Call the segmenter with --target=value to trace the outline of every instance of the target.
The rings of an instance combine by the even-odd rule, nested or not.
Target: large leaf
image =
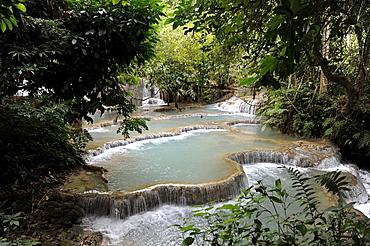
[[[26,8],[24,4],[18,3],[20,4],[14,4],[14,6],[18,9],[23,12],[26,12]]]
[[[1,31],[4,32],[5,32],[6,28],[6,24],[4,20],[2,19],[1,18],[0,23]]]
[[[296,224],[296,229],[301,232],[302,236],[304,236],[307,232],[308,231],[307,227],[303,224],[298,224],[297,226]]]
[[[260,78],[258,75],[257,77],[253,77],[247,78],[242,80],[239,85],[241,86],[246,85],[250,85],[256,83]]]
[[[260,69],[260,76],[263,76],[270,72],[272,72],[275,68],[279,61],[278,60],[278,59],[270,55],[266,56],[261,62]]]
[[[284,203],[282,200],[277,197],[273,196],[268,197],[273,201],[277,203]]]
[[[186,246],[190,245],[194,242],[194,238],[190,237],[186,237],[188,238],[185,238],[181,245],[182,246]]]

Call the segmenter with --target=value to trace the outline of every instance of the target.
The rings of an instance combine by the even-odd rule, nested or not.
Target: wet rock
[[[67,212],[63,217],[58,220],[58,223],[62,225],[67,225],[71,224],[80,223],[81,222],[81,218],[83,215],[83,210],[78,208],[76,209],[72,209]]]
[[[64,202],[70,202],[75,203],[76,201],[76,197],[74,195],[68,194],[63,194],[62,199],[60,199]]]
[[[76,199],[74,195],[69,195],[59,194],[56,192],[50,195],[48,200],[43,201],[39,208],[39,213],[40,219],[51,221],[57,225],[65,227],[65,226],[69,227],[76,223],[80,223],[83,216],[84,212],[82,208],[76,204]]]

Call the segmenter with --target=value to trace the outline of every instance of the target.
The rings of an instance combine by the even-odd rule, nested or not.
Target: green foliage
[[[317,87],[309,86],[300,87],[299,85],[288,88],[285,86],[276,91],[272,91],[268,92],[268,99],[265,105],[259,111],[259,115],[268,117],[265,124],[275,127],[284,134],[297,134],[304,137],[309,138],[323,137],[331,141],[342,149],[344,154],[348,154],[354,152],[361,153],[368,156],[370,152],[370,139],[369,131],[370,115],[366,107],[369,103],[368,97],[362,97],[358,102],[358,108],[349,114],[344,113],[341,109],[343,100],[340,92],[333,91],[334,87],[330,83],[329,90],[330,96],[327,94],[321,94],[317,93]]]
[[[190,98],[195,101],[206,101],[216,94],[217,90],[228,89],[234,85],[238,84],[245,71],[243,65],[244,62],[242,58],[243,50],[237,47],[224,47],[214,42],[214,35],[208,35],[204,32],[195,33],[191,31],[192,24],[191,23],[177,29],[173,29],[169,24],[174,16],[174,7],[177,3],[168,3],[173,6],[166,9],[167,17],[163,22],[158,25],[159,35],[161,43],[156,46],[156,58],[144,68],[145,74],[148,78],[150,83],[154,84],[173,97],[180,97],[185,100]]]
[[[161,43],[156,46],[156,56],[145,68],[145,74],[148,78],[150,84],[157,86],[162,91],[168,93],[169,97],[164,99],[169,103],[174,101],[177,102],[180,97],[189,97],[195,100],[199,90],[199,86],[206,83],[204,78],[206,75],[202,74],[202,59],[204,59],[205,54],[201,49],[201,45],[199,42],[199,37],[190,35],[191,34],[184,35],[182,30],[172,30],[169,25],[164,25],[161,23],[158,27]]]
[[[139,133],[141,133],[145,130],[147,130],[149,129],[145,122],[149,120],[150,119],[144,118],[135,118],[127,117],[123,119],[121,123],[121,126],[118,128],[117,133],[121,133],[124,137],[125,139],[130,137],[130,132],[135,131]]]
[[[170,59],[165,59],[167,60],[160,64],[156,64],[156,66],[151,72],[148,77],[151,84],[155,85],[159,87],[161,91],[174,94],[173,95],[176,101],[179,96],[190,96],[195,99],[196,86],[198,81],[193,68],[184,62],[177,61]]]
[[[0,211],[0,225],[3,230],[1,233],[10,233],[20,227],[20,222],[26,220],[26,218],[22,212],[8,214],[4,211]],[[8,241],[8,239],[0,236],[0,246],[26,246],[37,245],[41,243],[30,240],[24,239],[19,239]]]
[[[306,137],[317,137],[323,134],[320,124],[321,121],[331,113],[327,110],[331,108],[324,108],[327,106],[334,108],[327,102],[323,105],[319,105],[319,101],[324,99],[320,97],[312,90],[308,87],[300,89],[291,89],[281,88],[277,91],[270,92],[268,101],[259,111],[260,115],[269,117],[265,123],[278,128],[283,133],[291,134],[293,133],[297,133]]]
[[[31,240],[23,239],[25,240],[20,239],[16,239],[16,240],[9,241],[5,238],[0,237],[0,246],[27,246],[38,245],[42,243]]]
[[[185,219],[185,224],[176,226],[183,232],[184,238],[183,245],[220,245],[326,245],[370,245],[370,225],[368,219],[362,218],[351,210],[351,204],[345,205],[343,201],[342,191],[347,183],[340,176],[340,172],[331,172],[315,178],[319,183],[338,196],[338,206],[332,207],[324,211],[319,211],[319,203],[315,196],[315,192],[310,184],[311,178],[306,177],[294,168],[290,167],[282,167],[290,174],[296,194],[294,195],[288,193],[279,179],[275,181],[275,185],[270,187],[266,186],[259,180],[257,187],[251,187],[243,192],[235,202],[218,206],[207,205],[193,211],[193,215],[204,219],[205,224],[192,224],[191,219]],[[300,209],[295,213],[290,212],[293,207],[298,205]]]
[[[353,135],[353,139],[357,141],[358,147],[360,149],[368,149],[368,155],[370,155],[370,130],[364,130],[366,131],[359,132]]]
[[[323,33],[325,29],[331,34],[325,38],[325,42],[335,42],[345,46],[348,35],[357,36],[360,52],[349,53],[351,57],[356,57],[365,62],[354,65],[358,68],[356,72],[360,75],[362,64],[368,64],[369,55],[366,51],[368,46],[370,33],[366,27],[369,26],[370,7],[362,1],[351,3],[346,1],[294,0],[255,1],[211,0],[200,1],[196,0],[182,0],[174,13],[174,17],[170,19],[174,28],[190,25],[190,27],[186,27],[186,32],[203,32],[214,35],[216,41],[225,47],[244,47],[246,63],[250,69],[250,77],[242,81],[244,85],[255,83],[258,87],[262,84],[272,85],[275,89],[279,87],[279,79],[285,79],[291,74],[307,70],[301,66],[301,62],[305,62],[312,68],[319,64],[331,82],[335,82],[345,88],[350,95],[355,84],[355,77],[348,77],[344,80],[336,74],[334,63],[337,56],[333,59],[327,60],[321,52],[323,44]],[[364,77],[358,77],[363,84]],[[271,79],[265,79],[266,74]],[[340,55],[339,49],[336,55]],[[346,84],[351,81],[351,85]]]
[[[128,118],[135,109],[126,98],[127,94],[123,87],[119,76],[123,70],[127,72],[133,63],[142,64],[154,55],[154,45],[157,41],[156,32],[153,26],[162,15],[163,6],[157,1],[149,1],[133,0],[126,4],[112,4],[112,1],[93,1],[92,3],[83,1],[70,1],[71,10],[67,13],[68,18],[54,20],[49,18],[42,19],[29,16],[25,19],[25,29],[8,32],[0,37],[1,51],[0,76],[0,98],[13,95],[19,90],[24,90],[31,96],[46,94],[52,95],[56,101],[76,100],[76,104],[72,105],[79,114],[77,118],[84,118],[91,121],[89,114],[94,114],[97,110],[104,112],[106,106],[114,106],[122,117]],[[31,12],[40,16],[46,16],[33,11]],[[129,121],[133,124],[137,121]]]
[[[22,13],[26,11],[26,8],[24,4],[25,0],[2,0],[0,4],[0,26],[1,32],[5,32],[8,28],[9,31],[13,30],[13,28],[18,26],[20,21],[22,21],[21,14]]]
[[[4,232],[6,232],[10,230],[14,230],[20,226],[20,220],[23,219],[22,212],[19,212],[14,214],[8,215],[10,214],[5,214],[4,212],[0,212],[0,221]]]
[[[40,175],[48,175],[62,169],[70,168],[78,166],[84,163],[81,154],[81,149],[91,137],[86,133],[75,132],[66,124],[66,120],[75,113],[70,112],[70,105],[53,103],[49,98],[44,99],[26,100],[12,100],[0,105],[0,130],[1,134],[0,143],[0,149],[2,164],[2,171],[0,175],[2,184],[11,184],[17,179],[24,181],[38,180]]]

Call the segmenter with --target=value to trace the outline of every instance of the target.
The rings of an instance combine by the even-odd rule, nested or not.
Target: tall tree
[[[205,54],[201,49],[201,45],[199,42],[199,35],[184,34],[181,30],[174,30],[168,25],[162,24],[159,25],[159,39],[162,41],[156,45],[156,58],[151,61],[145,69],[149,80],[150,84],[157,86],[161,91],[166,93],[164,100],[168,103],[174,102],[176,106],[179,100],[186,98],[190,100],[195,99],[198,95],[198,90],[205,80],[200,72]]]
[[[24,30],[14,30],[6,33],[0,37],[1,48],[0,53],[1,57],[0,70],[2,75],[0,79],[1,98],[14,95],[19,90],[27,91],[28,95],[51,94],[58,100],[75,100],[78,114],[70,118],[72,119],[76,117],[91,120],[88,115],[93,114],[98,110],[104,112],[106,106],[115,106],[119,114],[124,118],[123,133],[127,136],[129,130],[136,130],[140,131],[145,124],[143,120],[130,118],[130,114],[135,109],[126,98],[127,94],[117,76],[123,69],[127,70],[134,63],[142,64],[154,55],[154,43],[158,42],[153,25],[157,23],[162,14],[162,7],[159,1],[150,1],[132,0],[130,1],[112,1],[103,1],[103,4],[97,1],[82,2],[70,1],[69,10],[58,9],[66,13],[60,16],[67,18],[57,19],[52,16],[47,19],[34,18],[30,16],[24,18],[25,26]]]
[[[83,163],[81,149],[89,136],[71,131],[70,124],[82,118],[93,120],[88,116],[99,110],[103,113],[106,106],[113,106],[123,118],[121,130],[126,138],[131,130],[142,131],[146,126],[144,120],[130,117],[135,108],[126,98],[127,93],[123,88],[124,82],[117,75],[123,71],[128,71],[133,63],[141,63],[153,56],[156,33],[153,27],[162,14],[162,7],[159,1],[145,1],[141,0],[123,1],[70,1],[67,7],[63,1],[30,0],[24,3],[28,10],[22,18],[24,25],[24,29],[10,28],[0,35],[0,108],[2,115],[0,122],[0,152],[3,170],[0,175],[1,182],[13,183],[17,179],[27,183],[56,170],[77,166]],[[29,97],[14,97],[20,91]]]
[[[334,105],[322,111],[323,115],[315,116],[315,109],[308,110],[304,115],[291,101],[287,101],[287,108],[281,109],[282,102],[275,100],[277,109],[285,111],[292,109],[291,115],[299,115],[298,120],[319,118],[325,120],[318,128],[325,132],[325,136],[332,140],[341,147],[345,146],[370,154],[370,117],[369,76],[368,78],[370,39],[370,2],[366,0],[330,1],[308,0],[265,0],[261,1],[241,0],[234,1],[228,0],[182,0],[179,5],[172,20],[174,28],[190,23],[191,27],[186,31],[212,33],[219,44],[226,46],[239,47],[245,50],[250,76],[242,81],[243,85],[272,86],[276,89],[280,87],[283,82],[289,80],[293,83],[304,75],[320,68],[329,84],[327,94]],[[315,92],[313,92],[309,105],[315,105]],[[323,46],[330,43],[329,56]],[[309,87],[312,80],[298,84]],[[303,124],[310,129],[315,123],[310,120],[309,124]],[[318,82],[319,75],[314,78]],[[302,94],[302,99],[307,97]]]
[[[214,37],[212,34],[207,34],[204,32],[191,32],[192,24],[187,24],[181,28],[175,29],[168,25],[172,20],[174,10],[178,3],[170,3],[171,7],[167,8],[167,18],[162,24],[158,25],[160,42],[156,47],[156,58],[147,66],[148,76],[150,82],[159,86],[161,90],[170,94],[175,101],[178,96],[187,98],[191,97],[196,101],[205,101],[213,97],[217,90],[230,88],[234,85],[238,83],[237,79],[241,74],[241,54],[243,54],[238,47],[225,47],[219,44],[213,43]]]
[[[245,80],[245,84],[250,84],[262,79],[267,84],[277,85],[277,81],[270,76],[285,78],[299,69],[299,63],[305,59],[311,62],[311,66],[320,66],[329,82],[333,82],[345,89],[346,97],[342,110],[350,112],[356,106],[366,78],[369,59],[370,35],[370,5],[368,1],[364,0],[338,1],[279,0],[265,1],[232,1],[208,0],[204,1],[192,0],[182,0],[173,19],[174,28],[188,23],[192,23],[191,31],[206,31],[214,34],[219,41],[227,45],[243,45],[250,55],[252,60],[258,63],[258,71],[253,78]],[[345,42],[345,37],[349,34],[355,35],[358,43],[358,52],[352,55],[357,56],[357,73],[353,75],[338,74],[330,59],[322,52],[323,48],[322,35],[325,30],[330,33],[328,41]]]

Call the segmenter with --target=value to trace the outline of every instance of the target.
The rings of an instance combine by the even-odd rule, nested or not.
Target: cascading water
[[[370,186],[368,186],[370,176],[368,172],[361,170],[359,170],[357,166],[353,165],[345,165],[341,163],[339,158],[336,156],[331,158],[327,158],[322,161],[321,164],[316,167],[318,170],[327,171],[332,171],[339,170],[349,175],[349,177],[352,177],[350,185],[348,186],[349,190],[344,192],[347,198],[345,199],[347,203],[356,203],[355,207],[364,213],[368,217],[370,217],[369,208],[367,208],[369,202]]]
[[[191,213],[192,208],[188,206],[163,205],[155,210],[136,214],[129,217],[125,220],[116,219],[120,216],[101,216],[91,216],[84,219],[85,225],[91,230],[102,231],[109,241],[110,245],[129,246],[140,246],[153,245],[157,246],[168,245],[180,245],[183,238],[181,232],[172,225],[184,223],[180,218],[190,218],[197,224],[207,223],[201,218],[193,217]],[[245,163],[243,168],[249,180],[249,184],[256,184],[256,180],[264,180],[264,184],[269,185],[273,185],[274,180],[278,177],[282,180],[291,193],[289,182],[289,176],[274,163]],[[318,198],[321,202],[330,205],[334,205],[326,194]],[[260,152],[251,152],[251,155],[257,155],[252,159],[257,160],[261,154]],[[273,152],[266,152],[265,155]],[[304,168],[300,170],[304,173]],[[194,244],[198,246],[203,244]],[[223,205],[220,202],[219,206]],[[296,211],[289,211],[293,213]]]
[[[258,109],[262,106],[263,102],[259,100],[249,99],[243,99],[245,100],[235,97],[233,97],[228,100],[224,102],[218,104],[218,107],[222,110],[230,112],[237,112],[246,113],[250,114],[255,115],[257,110]]]
[[[140,83],[137,85],[126,85],[125,90],[133,94],[133,97],[130,99],[133,104],[137,106],[159,105],[164,105],[165,103],[160,97],[159,89],[155,87],[153,88],[148,88],[147,84],[147,80],[143,78],[140,78]]]
[[[221,184],[215,183],[208,185],[160,185],[146,189],[119,195],[117,197],[105,196],[100,195],[100,196],[93,195],[92,197],[83,197],[80,203],[84,205],[86,214],[93,215],[113,217],[119,219],[123,219],[136,214],[149,211],[162,205],[188,205],[203,204],[215,200],[227,199],[231,197],[235,197],[241,193],[241,189],[247,187],[247,181],[244,173],[240,173],[240,174],[225,181]]]
[[[107,174],[109,190],[90,189],[84,192],[81,202],[85,207],[87,216],[83,219],[86,230],[101,231],[108,240],[108,245],[159,245],[179,245],[181,234],[176,228],[167,226],[180,223],[179,218],[190,217],[191,205],[235,196],[244,188],[255,183],[257,179],[274,180],[279,176],[283,181],[290,178],[277,168],[279,164],[301,167],[303,171],[311,169],[328,170],[350,167],[340,163],[335,150],[328,145],[301,141],[301,139],[283,136],[269,129],[267,133],[261,131],[260,121],[253,119],[252,115],[240,114],[242,103],[229,101],[225,107],[218,103],[214,108],[199,108],[186,110],[186,114],[169,112],[153,113],[149,126],[150,130],[148,134],[135,136],[127,140],[121,140],[114,133],[116,128],[112,126],[102,128],[94,133],[100,144],[100,148],[90,150],[89,162],[99,166],[101,164],[109,170]],[[216,175],[212,180],[186,182],[182,180],[176,181],[169,175],[167,181],[154,179],[147,184],[140,184],[133,188],[118,188],[126,182],[132,184],[128,178],[139,172],[139,177],[143,177],[147,174],[141,172],[147,166],[150,174],[155,173],[149,169],[156,166],[156,155],[149,157],[148,162],[136,169],[130,169],[130,165],[136,167],[142,159],[137,157],[141,151],[144,156],[163,147],[169,151],[163,151],[163,157],[174,156],[167,166],[157,166],[164,172],[168,169],[168,173],[179,173],[180,178],[185,177],[186,166],[196,177],[200,172],[208,178],[215,167],[209,166],[209,170],[199,171],[205,163],[224,167],[226,171],[221,177]],[[370,184],[361,182],[369,179],[366,172],[350,170],[351,173],[360,180],[357,184],[351,187],[350,199],[363,204],[356,206],[366,213],[368,198],[365,189],[369,188]],[[187,141],[194,147],[176,157],[174,148],[180,143],[178,150],[189,149],[181,145]],[[172,164],[190,156],[195,157],[179,165],[185,169],[183,172],[179,167],[171,169]],[[118,162],[114,161],[132,155],[133,164],[128,161]],[[221,109],[239,113],[214,113]],[[215,156],[217,159],[204,159],[205,156]],[[166,175],[159,173],[159,178]],[[323,199],[328,199],[324,194]]]

